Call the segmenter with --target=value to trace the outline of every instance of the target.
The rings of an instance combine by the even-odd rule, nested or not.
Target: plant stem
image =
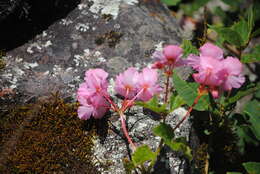
[[[168,99],[169,85],[170,76],[167,74],[166,84],[165,89],[165,94],[164,103],[166,104]]]
[[[122,127],[123,131],[124,134],[132,148],[133,152],[134,150],[135,152],[136,146],[133,142],[129,135],[126,127],[125,121],[124,117],[125,119],[125,115],[121,112],[119,113]]]
[[[173,131],[175,131],[188,117],[193,109],[193,108],[198,102],[202,95],[199,91],[199,94],[195,99],[193,103],[189,108],[187,112],[180,122],[173,128]]]
[[[113,111],[118,112],[119,110],[115,103],[111,100],[110,96],[109,96],[102,92],[99,93],[112,105],[112,110],[115,110]]]

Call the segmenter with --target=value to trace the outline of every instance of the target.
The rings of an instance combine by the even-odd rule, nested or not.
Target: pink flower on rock
[[[85,72],[85,82],[81,84],[77,92],[77,98],[81,106],[78,109],[78,115],[80,119],[85,119],[83,120],[89,119],[91,115],[95,118],[99,118],[103,117],[106,112],[109,108],[109,104],[104,97],[104,95],[108,95],[107,92],[108,83],[106,79],[108,77],[108,73],[101,69],[91,69]]]
[[[136,95],[137,91],[137,90],[136,86],[139,74],[137,70],[135,68],[131,67],[124,72],[120,74],[116,77],[116,80],[115,89],[117,93],[123,96],[127,99],[131,99]]]
[[[144,68],[143,70],[140,74],[138,78],[137,87],[139,92],[137,98],[143,101],[147,101],[151,99],[154,95],[159,93],[162,89],[160,87],[157,83],[158,77],[156,70],[148,68]]]
[[[107,81],[108,73],[106,72],[102,69],[91,69],[87,71],[86,71],[84,80],[85,80],[87,87],[89,91],[90,92],[94,93],[98,93],[102,92],[106,94],[107,94],[108,83]]]
[[[161,69],[165,67],[165,66],[169,66],[172,68],[179,66],[181,66],[185,63],[184,62],[181,58],[183,50],[179,46],[175,45],[169,45],[165,47],[164,47],[163,51],[155,51],[152,57],[157,61],[153,64],[153,68]]]
[[[83,105],[78,108],[78,117],[81,119],[85,120],[89,119],[91,115],[95,118],[97,119],[102,118],[107,111],[110,105],[109,104],[102,96],[97,95],[90,98],[79,97],[79,101]]]

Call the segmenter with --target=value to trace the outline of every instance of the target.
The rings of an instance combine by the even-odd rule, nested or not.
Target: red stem
[[[137,98],[144,90],[143,88],[136,94],[136,96],[132,98],[134,99],[131,99],[125,106],[121,106],[123,107],[120,109],[123,113],[127,108],[128,110],[128,107],[132,105]]]
[[[122,126],[123,131],[125,136],[127,139],[129,143],[132,147],[132,150],[135,151],[136,147],[136,146],[133,142],[128,133],[126,126],[124,117],[126,116],[122,113],[120,113],[120,118]]]
[[[193,109],[193,108],[198,102],[202,95],[200,92],[199,94],[195,99],[193,103],[189,108],[187,112],[180,122],[173,128],[173,132],[174,131],[189,117],[190,113]]]
[[[110,99],[110,96],[107,96],[105,93],[101,92],[100,92],[103,97],[105,97],[106,100],[112,105],[112,109],[116,112],[119,110],[115,103]]]
[[[167,77],[165,91],[165,96],[164,101],[166,104],[168,99],[168,95],[169,81],[170,77],[167,73]]]

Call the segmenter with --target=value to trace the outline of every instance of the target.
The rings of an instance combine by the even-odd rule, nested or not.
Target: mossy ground
[[[86,126],[86,122],[79,120],[76,113],[77,104],[72,104],[66,103],[61,99],[56,96],[43,101],[30,105],[15,107],[7,112],[0,114],[0,156],[0,173],[69,173],[67,174],[78,173],[96,174],[100,173],[93,163],[92,146],[93,148],[93,136],[95,135],[95,131],[87,131],[83,128]]]

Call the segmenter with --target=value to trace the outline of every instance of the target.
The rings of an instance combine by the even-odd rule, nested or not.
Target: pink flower
[[[222,78],[223,82],[221,85],[221,87],[225,90],[230,90],[233,88],[240,88],[243,83],[245,82],[245,78],[242,74],[243,67],[241,62],[236,58],[232,57],[226,57],[228,58],[221,60],[222,68],[219,73],[219,76]]]
[[[106,72],[102,69],[91,69],[87,71],[86,71],[84,80],[85,80],[87,87],[89,91],[90,92],[95,93],[104,92],[102,93],[107,93],[108,83],[107,81],[108,73]]]
[[[85,120],[89,119],[91,115],[95,118],[97,119],[102,118],[107,111],[110,105],[108,103],[102,96],[97,95],[89,98],[79,97],[79,100],[80,102],[83,105],[78,108],[78,117],[81,119]]]
[[[147,101],[151,99],[154,95],[158,93],[162,90],[158,84],[156,84],[157,82],[158,77],[156,70],[155,70],[148,68],[144,68],[142,72],[139,76],[138,78],[137,87],[139,92],[137,98],[143,101]]]
[[[207,57],[201,56],[200,59],[200,63],[198,67],[198,73],[193,74],[193,77],[195,81],[201,84],[207,85],[210,86],[219,86],[221,83],[222,82],[220,78],[218,73],[221,68],[221,65],[220,60],[211,57]]]
[[[228,56],[225,60],[223,56],[223,51],[218,47],[210,43],[205,43],[200,49],[200,57],[192,54],[188,56],[187,60],[187,64],[193,67],[198,72],[193,75],[194,80],[199,83],[208,86],[211,93],[214,98],[217,98],[221,89],[225,91],[231,90],[233,88],[239,88],[244,83],[245,79],[242,73],[242,64],[237,58],[229,57]]]
[[[202,46],[201,46],[199,50],[200,50],[200,56],[194,55],[195,54],[190,54],[186,60],[186,64],[192,67],[197,71],[200,65],[200,57],[210,57],[221,60],[222,58],[223,60],[223,53],[222,49],[215,45],[208,42],[209,43],[206,43]]]
[[[173,62],[180,58],[182,55],[183,49],[176,45],[169,45],[165,47],[164,46],[163,53],[168,61],[173,61]]]
[[[183,50],[179,46],[175,45],[169,45],[165,47],[164,47],[163,51],[155,51],[152,57],[157,61],[153,64],[153,68],[161,69],[165,67],[163,66],[170,66],[171,68],[179,66],[181,66],[185,63],[184,62],[181,58]]]
[[[77,92],[77,98],[81,106],[78,109],[78,115],[80,119],[85,119],[83,120],[89,119],[91,115],[95,118],[101,118],[109,108],[109,104],[108,103],[104,97],[104,95],[108,95],[107,92],[108,83],[106,79],[108,77],[108,73],[101,69],[91,69],[85,72],[85,82],[81,84]]]
[[[136,95],[137,91],[137,90],[136,86],[139,74],[137,70],[135,68],[131,67],[124,72],[120,74],[116,77],[116,80],[115,89],[117,93],[123,96],[127,99],[131,99],[132,98]]]
[[[223,59],[223,50],[217,46],[213,44],[208,42],[209,43],[206,43],[202,46],[201,46],[199,50],[200,50],[200,56],[204,56],[211,57],[218,59]]]

